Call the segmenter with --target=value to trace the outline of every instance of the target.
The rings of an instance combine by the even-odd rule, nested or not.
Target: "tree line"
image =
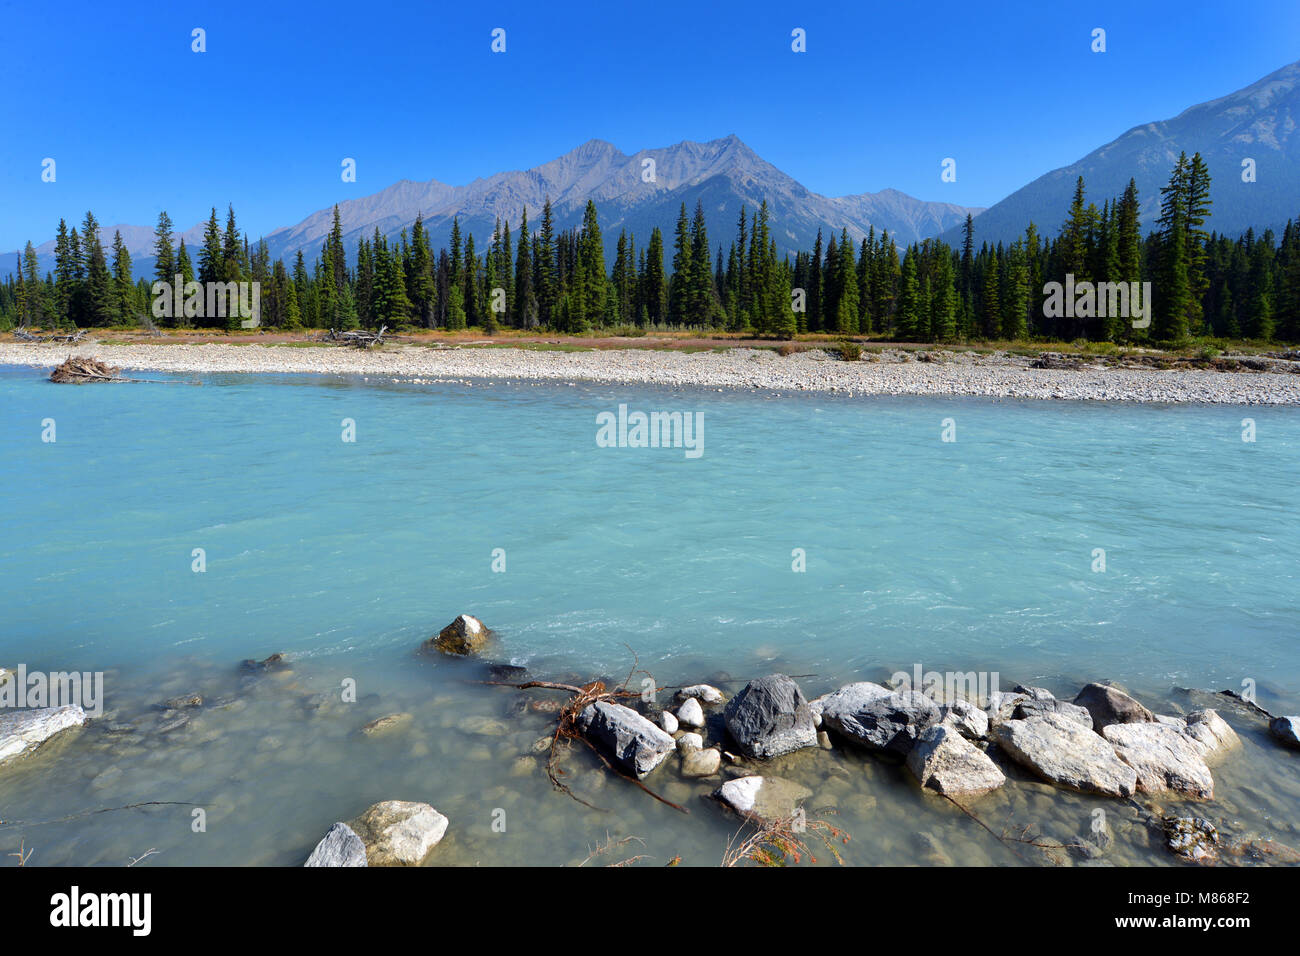
[[[1212,204],[1209,173],[1200,155],[1181,155],[1162,191],[1156,227],[1143,236],[1136,182],[1097,208],[1080,176],[1058,235],[1044,238],[1032,222],[1015,242],[975,245],[977,221],[967,215],[960,249],[933,238],[901,248],[886,231],[854,241],[846,229],[817,236],[813,249],[779,257],[766,202],[752,210],[742,206],[728,249],[710,243],[702,204],[680,209],[670,251],[658,226],[643,247],[627,229],[620,231],[612,266],[607,264],[596,206],[588,200],[580,227],[557,231],[549,198],[535,230],[524,212],[516,230],[499,219],[481,252],[474,235],[453,220],[448,246],[435,251],[422,216],[391,240],[377,231],[359,240],[349,263],[339,212],[310,267],[300,250],[291,265],[271,260],[265,240],[249,241],[229,207],[223,227],[214,207],[197,250],[173,242],[173,223],[164,211],[155,227],[155,282],[260,282],[261,324],[272,329],[414,327],[452,329],[544,328],[572,334],[621,327],[723,330],[784,338],[803,333],[877,336],[916,342],[1048,339],[1177,343],[1194,336],[1293,341],[1300,339],[1300,219],[1288,221],[1279,241],[1271,229],[1232,238],[1205,231]],[[131,256],[118,232],[105,250],[92,212],[76,227],[61,220],[56,231],[55,268],[43,276],[30,241],[0,288],[0,324],[39,327],[139,325],[238,327],[238,317],[152,316],[153,282],[133,279]],[[1129,316],[1087,306],[1060,314],[1043,308],[1046,285],[1067,279],[1075,289],[1087,283],[1151,283],[1150,326],[1136,327]]]

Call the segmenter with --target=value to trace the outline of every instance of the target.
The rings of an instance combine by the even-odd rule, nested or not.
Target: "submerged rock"
[[[598,701],[587,706],[577,717],[577,726],[591,741],[601,747],[626,769],[640,779],[652,772],[677,747],[673,738],[643,716],[630,708],[608,701]]]
[[[736,778],[724,783],[712,793],[712,797],[731,809],[744,815],[756,817],[765,822],[790,819],[803,801],[813,794],[810,790],[792,781],[777,777],[755,775]]]
[[[1053,712],[1020,720],[1009,720],[996,726],[995,738],[1002,749],[1014,760],[1051,782],[1072,789],[1105,796],[1128,797],[1134,793],[1137,782],[1137,772],[1119,757],[1108,742],[1076,720]]]
[[[495,663],[488,666],[488,680],[509,683],[525,683],[528,679],[528,671],[526,667],[508,664]]]
[[[1162,822],[1168,848],[1176,856],[1186,862],[1207,863],[1217,859],[1219,840],[1217,830],[1208,820],[1192,817],[1166,817]]]
[[[724,713],[727,730],[746,756],[764,759],[781,755],[816,744],[816,732],[810,707],[797,683],[787,675],[776,674],[752,681],[738,694],[728,702]]]
[[[1094,727],[1099,733],[1104,727],[1114,724],[1143,723],[1155,722],[1156,716],[1138,701],[1117,687],[1112,685],[1094,682],[1084,686],[1074,700],[1075,704],[1085,707],[1090,713]]]
[[[707,749],[695,749],[682,752],[680,769],[683,776],[692,777],[702,777],[711,776],[719,772],[722,760],[721,752],[716,747]]]
[[[63,731],[86,724],[88,717],[80,706],[74,704],[30,710],[22,710],[0,715],[0,764],[35,750],[43,743]]]
[[[395,713],[380,717],[367,723],[361,728],[361,732],[368,736],[378,735],[399,728],[412,718],[410,713]]]
[[[871,749],[906,754],[923,731],[941,720],[941,709],[929,695],[913,690],[892,691],[872,682],[859,682],[845,687],[821,699],[822,720],[824,725],[857,743]]]
[[[425,649],[435,649],[444,653],[459,656],[466,656],[476,653],[487,644],[492,632],[478,619],[468,614],[461,614],[434,637],[425,643]]]
[[[907,757],[907,767],[923,787],[948,796],[975,795],[986,793],[1002,786],[1007,778],[986,754],[964,738],[956,728],[944,722],[929,727],[922,732]]]
[[[286,655],[282,653],[275,653],[260,661],[249,659],[243,660],[239,666],[240,670],[246,673],[257,674],[287,670],[289,666],[289,661]]]
[[[374,804],[355,819],[346,824],[365,845],[368,866],[418,866],[442,839],[448,827],[448,819],[427,803],[394,800]]]
[[[1113,723],[1102,728],[1102,735],[1114,748],[1119,757],[1137,772],[1136,787],[1141,792],[1158,793],[1170,790],[1196,798],[1208,799],[1213,797],[1213,778],[1196,744],[1176,727],[1157,722],[1138,722],[1134,723]]]
[[[325,836],[317,845],[304,864],[305,867],[368,867],[365,843],[346,823],[337,822],[330,829]]]
[[[1300,716],[1280,716],[1272,720],[1269,725],[1270,734],[1276,739],[1285,745],[1295,748],[1300,748]]]
[[[163,710],[178,710],[192,708],[199,708],[203,706],[204,700],[200,694],[194,694],[184,695],[171,698],[160,703],[157,707]]]

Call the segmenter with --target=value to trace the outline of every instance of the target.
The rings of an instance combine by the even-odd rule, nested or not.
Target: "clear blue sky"
[[[1126,2],[806,3],[747,2],[516,4],[410,2],[108,3],[85,0],[44,4],[0,0],[0,251],[50,239],[59,216],[79,221],[89,207],[103,223],[152,224],[163,207],[183,229],[232,201],[242,226],[258,236],[336,201],[369,194],[403,178],[460,184],[498,170],[536,166],[591,138],[607,139],[625,151],[737,134],[762,156],[819,193],[839,195],[893,187],[923,198],[987,206],[1044,172],[1073,161],[1127,129],[1240,88],[1300,56],[1300,4],[1293,0]],[[939,162],[950,155],[958,160],[958,182],[940,183]],[[358,182],[340,182],[342,157],[358,160]],[[490,53],[490,30],[507,29],[507,53]],[[1092,28],[1107,29],[1107,53],[1089,50]],[[190,52],[193,27],[207,29],[207,53]],[[806,29],[808,53],[792,54],[790,31]],[[57,183],[39,180],[44,157],[57,160]]]

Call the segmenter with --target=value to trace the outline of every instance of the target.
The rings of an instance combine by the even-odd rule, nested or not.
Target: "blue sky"
[[[594,137],[627,151],[736,134],[764,157],[818,193],[840,195],[893,187],[923,198],[984,206],[1142,122],[1167,118],[1196,103],[1231,92],[1300,57],[1300,2],[1155,2],[809,3],[804,2],[493,4],[311,2],[111,4],[81,0],[46,5],[0,0],[0,125],[0,251],[50,239],[60,216],[79,221],[89,207],[103,223],[152,224],[163,207],[181,229],[233,201],[241,226],[258,236],[339,200],[367,195],[403,178],[461,184],[481,175],[543,163]],[[958,159],[957,183],[940,182],[940,160]],[[340,182],[340,161],[356,158],[358,182]],[[507,53],[490,52],[492,28],[506,28]],[[791,29],[807,30],[807,53],[791,53]],[[190,52],[192,28],[206,29],[207,53]],[[1107,30],[1107,53],[1089,51],[1094,27]],[[41,160],[56,158],[57,182],[41,183]]]

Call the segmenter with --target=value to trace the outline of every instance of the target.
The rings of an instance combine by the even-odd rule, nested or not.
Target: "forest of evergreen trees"
[[[778,256],[765,202],[756,210],[741,209],[732,241],[711,248],[702,207],[680,210],[670,253],[657,226],[643,247],[626,230],[620,233],[612,269],[607,267],[596,207],[588,201],[581,228],[556,232],[549,200],[535,230],[524,214],[513,235],[510,222],[498,223],[484,249],[454,221],[449,246],[435,252],[421,218],[392,241],[377,232],[359,242],[348,264],[337,206],[331,231],[310,266],[300,251],[292,265],[270,260],[265,242],[240,233],[232,208],[223,227],[214,208],[198,250],[172,245],[173,225],[165,212],[158,219],[154,249],[157,281],[260,282],[262,326],[274,329],[412,327],[454,329],[543,328],[572,334],[617,327],[723,330],[783,338],[807,332],[873,336],[914,343],[1037,339],[1172,343],[1199,337],[1295,342],[1300,339],[1300,220],[1288,221],[1279,241],[1271,230],[1230,238],[1209,232],[1210,178],[1202,157],[1182,155],[1163,189],[1157,227],[1142,237],[1136,183],[1098,207],[1087,199],[1081,177],[1058,236],[1041,238],[1033,223],[1013,244],[975,245],[975,223],[968,215],[960,250],[932,238],[900,250],[887,232],[853,242],[844,230],[791,258]],[[152,320],[151,280],[133,280],[130,255],[118,233],[106,250],[92,213],[79,226],[58,223],[55,269],[42,277],[31,242],[0,288],[0,324],[5,327],[136,326]],[[1080,282],[1152,282],[1155,310],[1150,328],[1134,328],[1126,317],[1046,317],[1043,284],[1068,276]],[[238,329],[238,317],[193,321]],[[184,326],[190,319],[158,319],[158,326]]]

